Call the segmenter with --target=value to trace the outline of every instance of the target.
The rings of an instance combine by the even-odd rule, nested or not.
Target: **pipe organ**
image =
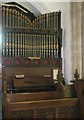
[[[59,11],[48,13],[43,14],[37,17],[32,13],[19,4],[13,2],[11,3],[3,4],[2,7],[2,67],[3,79],[2,77],[3,83],[3,118],[30,118],[28,119],[37,118],[45,118],[43,119],[51,118],[55,119],[64,118],[74,118],[78,119],[81,109],[79,110],[80,97],[75,94],[77,93],[76,88],[78,84],[74,86],[75,85],[63,85],[63,80],[64,80],[62,72],[62,60],[61,56],[62,38],[61,17],[61,11]],[[55,75],[54,73],[55,78],[53,78],[53,72],[51,71],[55,71]]]

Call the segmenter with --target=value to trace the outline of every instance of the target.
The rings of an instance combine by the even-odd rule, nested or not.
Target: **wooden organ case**
[[[3,39],[2,46],[2,57],[3,55],[2,62],[3,66],[2,70],[3,74],[3,118],[21,118],[25,119],[25,118],[29,119],[36,118],[41,118],[45,119],[50,118],[54,119],[67,118],[76,118],[77,120],[79,113],[79,107],[78,105],[79,101],[77,97],[72,97],[76,95],[75,94],[73,87],[74,86],[70,86],[72,92],[74,93],[70,95],[71,98],[66,98],[64,89],[67,91],[65,86],[65,89],[59,80],[62,80],[62,77],[60,71],[57,78],[58,82],[55,81],[51,74],[53,69],[61,71],[62,67],[61,51],[62,43],[62,38],[61,17],[61,13],[60,11],[43,14],[39,16],[36,18],[33,13],[32,13],[18,4],[14,3],[11,3],[7,4],[3,4],[2,7],[2,17],[3,21],[2,26],[3,26],[2,39]]]

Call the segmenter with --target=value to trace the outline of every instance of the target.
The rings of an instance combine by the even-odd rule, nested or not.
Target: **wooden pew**
[[[67,90],[72,90],[70,93],[71,95],[73,91],[75,89],[73,97],[71,97],[72,95],[69,96],[65,95],[67,88],[67,86],[65,90],[65,86],[63,86],[61,81],[62,77],[61,73],[59,73],[57,78],[58,78],[57,84],[56,82],[55,84],[52,78],[45,78],[42,76],[30,77],[28,76],[25,80],[25,78],[20,80],[23,80],[22,83],[23,84],[16,84],[17,80],[13,75],[12,79],[13,87],[11,91],[9,93],[8,88],[10,88],[8,84],[8,79],[6,76],[4,79],[4,86],[3,84],[4,90],[4,95],[3,114],[3,118],[18,118],[22,119],[29,118],[27,119],[37,118],[41,119],[40,118],[46,119],[51,118],[54,120],[55,119],[65,118],[63,119],[68,119],[68,118],[72,120],[72,119],[76,119],[76,120],[80,118],[80,99],[76,94],[76,89],[74,85],[68,87],[69,89]],[[30,85],[31,83],[34,87],[36,83],[37,84],[36,88],[33,89],[36,91],[18,92],[14,92],[14,86],[15,88],[15,89],[19,87],[19,89],[21,89],[24,82],[23,81],[26,81],[27,83],[28,84],[30,80],[31,79]],[[45,88],[49,86],[50,86],[50,83],[53,89],[43,89]],[[46,86],[40,90],[42,91],[38,91],[38,87],[39,88],[43,86]],[[23,86],[27,87],[25,84]],[[21,79],[17,79],[19,80]],[[43,83],[42,81],[43,79]],[[37,82],[38,80],[38,84]],[[71,89],[72,87],[73,89]],[[19,86],[20,85],[22,86]]]

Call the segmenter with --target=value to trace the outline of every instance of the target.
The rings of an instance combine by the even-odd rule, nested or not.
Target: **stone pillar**
[[[82,27],[82,33],[81,31],[82,37],[82,77],[84,80],[84,2],[82,2],[82,14],[81,19],[82,17],[82,23],[81,21],[82,25],[81,24]]]
[[[70,16],[71,20],[71,53],[72,67],[72,74],[71,72],[72,76],[72,80],[74,76],[73,77],[75,70],[76,69],[77,69],[80,75],[80,79],[82,76],[82,39],[81,41],[82,37],[81,33],[82,31],[81,27],[82,23],[82,17],[81,19],[82,13],[82,2],[71,2],[70,9],[70,14],[71,18]]]

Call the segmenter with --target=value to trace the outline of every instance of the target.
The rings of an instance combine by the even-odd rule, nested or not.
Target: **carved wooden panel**
[[[12,118],[32,118],[33,116],[33,111],[32,110],[29,110],[25,111],[13,111],[12,114]]]
[[[58,114],[59,118],[78,118],[78,113],[77,115],[78,108],[74,106],[62,106],[64,107],[59,107],[58,110]]]
[[[34,109],[30,110],[27,110],[23,111],[25,110],[19,111],[12,111],[12,118],[25,118],[23,119],[27,118],[28,120],[33,118],[44,119],[42,120],[48,119],[48,118],[53,120],[58,118],[59,119],[64,119],[62,118],[67,119],[65,118],[69,119],[67,118],[71,119],[69,118],[73,119],[71,118],[78,119],[78,117],[79,117],[77,112],[78,110],[78,108],[74,106],[61,106],[63,107],[53,108],[40,108],[36,109],[32,110]],[[35,111],[35,115],[34,113]]]
[[[55,118],[55,109],[53,108],[44,108],[42,109],[36,109],[37,117],[38,118]]]

